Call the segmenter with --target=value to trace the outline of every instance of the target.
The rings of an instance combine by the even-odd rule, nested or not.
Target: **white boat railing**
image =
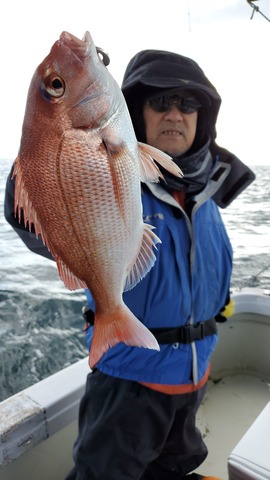
[[[88,364],[88,358],[85,358],[72,365],[20,392],[0,403],[0,465],[3,466],[19,457],[47,438],[53,435],[77,418],[80,399],[84,392],[86,377],[90,370]]]

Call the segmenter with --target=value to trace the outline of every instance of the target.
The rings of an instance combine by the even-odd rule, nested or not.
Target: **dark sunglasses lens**
[[[153,110],[154,110],[157,112],[166,112],[169,108],[170,104],[167,100],[166,102],[166,97],[162,96],[158,97],[154,97],[153,99],[149,100],[149,104]]]
[[[148,102],[152,109],[158,112],[165,112],[169,109],[171,105],[175,105],[182,113],[193,113],[198,110],[201,106],[197,100],[193,98],[189,98],[172,95],[173,96],[161,96],[152,98]]]
[[[198,110],[201,106],[199,102],[196,99],[192,98],[183,98],[181,108],[179,105],[179,109],[184,113],[188,113],[186,114],[193,113]]]

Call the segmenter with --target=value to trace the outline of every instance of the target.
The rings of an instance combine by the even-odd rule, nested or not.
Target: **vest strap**
[[[172,344],[176,343],[189,344],[196,340],[201,340],[210,335],[217,334],[217,327],[216,322],[214,318],[206,321],[184,326],[172,328],[149,328],[150,331],[155,337],[160,344]],[[88,307],[84,307],[83,312],[83,316],[86,323],[86,328],[94,325],[95,313]]]
[[[157,328],[149,329],[157,339],[158,343],[163,344],[171,344],[176,343],[189,344],[196,340],[202,340],[207,336],[212,335],[217,333],[217,328],[215,318],[206,321],[174,328]]]

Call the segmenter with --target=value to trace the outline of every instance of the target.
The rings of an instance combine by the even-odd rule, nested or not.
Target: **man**
[[[111,349],[102,359],[88,378],[85,396],[81,403],[79,436],[74,449],[75,469],[79,474],[69,478],[96,479],[131,479],[158,480],[183,479],[203,462],[207,454],[207,450],[195,425],[195,415],[203,396],[209,372],[209,358],[217,341],[217,332],[214,320],[229,300],[229,291],[232,263],[231,246],[217,206],[225,207],[254,179],[254,175],[235,156],[215,145],[215,125],[221,101],[220,97],[197,64],[190,59],[170,52],[147,50],[139,53],[130,61],[125,74],[122,87],[138,140],[152,145],[170,154],[184,172],[184,179],[177,179],[164,170],[165,183],[142,185],[144,219],[156,227],[155,231],[162,241],[154,268],[134,289],[124,294],[124,301],[137,317],[156,335],[161,347],[158,353],[121,344]],[[86,332],[89,348],[94,327],[90,325]],[[88,291],[89,306],[94,311],[94,303]],[[200,478],[194,474],[190,478]]]
[[[159,184],[142,185],[144,221],[156,227],[155,233],[161,238],[162,244],[158,250],[156,263],[150,272],[133,290],[124,293],[124,301],[137,317],[154,333],[160,344],[160,352],[118,344],[107,352],[88,376],[85,395],[81,401],[78,438],[74,447],[75,467],[66,479],[89,480],[165,480],[197,479],[202,477],[192,472],[199,467],[207,456],[207,449],[195,424],[196,413],[203,397],[209,372],[209,358],[217,342],[217,329],[215,320],[229,301],[229,290],[232,267],[232,249],[218,207],[225,207],[254,180],[254,174],[231,153],[217,146],[215,142],[215,125],[221,101],[220,96],[199,67],[193,60],[171,52],[146,50],[137,54],[129,63],[124,78],[122,88],[131,116],[138,141],[146,142],[170,154],[183,171],[184,176],[181,180],[163,170],[164,180]],[[9,178],[7,188],[6,217],[29,246],[24,230],[19,231],[12,213],[13,186]],[[87,322],[86,337],[90,349],[94,325],[94,304],[91,293],[87,291],[89,310],[84,314]],[[31,249],[37,250],[31,239]]]

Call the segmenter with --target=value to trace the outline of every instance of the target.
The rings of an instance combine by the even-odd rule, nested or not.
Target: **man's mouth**
[[[171,136],[180,136],[183,134],[180,131],[176,130],[165,130],[161,132],[162,135]]]

